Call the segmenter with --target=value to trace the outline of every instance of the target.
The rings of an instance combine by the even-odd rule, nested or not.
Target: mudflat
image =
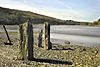
[[[37,47],[37,43],[34,43],[33,48],[34,46],[33,54],[34,52],[34,56],[33,61],[23,60],[19,60],[17,59],[18,53],[18,38],[17,33],[9,33],[11,40],[13,44],[14,45],[6,45],[3,43],[7,41],[7,39],[5,33],[0,33],[0,67],[7,67],[5,66],[12,67],[27,67],[25,66],[32,67],[69,67],[67,66],[72,67],[72,66],[77,67],[84,67],[88,66],[95,67],[100,66],[100,47],[87,47],[69,44],[59,45],[61,44],[53,44],[52,48],[53,46],[52,50],[46,50],[42,48]]]

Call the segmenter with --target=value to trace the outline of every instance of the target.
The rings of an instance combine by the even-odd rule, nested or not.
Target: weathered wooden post
[[[18,34],[19,38],[19,57],[17,58],[21,59],[26,60],[24,59],[32,60],[33,58],[33,28],[32,23],[28,21],[29,22],[23,23],[25,24],[20,24],[19,26],[19,30]]]
[[[28,21],[29,22],[25,23],[25,28],[24,26],[25,32],[24,31],[25,35],[24,33],[25,38],[25,55],[26,55],[28,60],[32,60],[33,58],[33,28],[32,23]]]
[[[38,47],[42,47],[42,38],[43,30],[41,30],[40,34],[39,32],[38,41]]]
[[[21,23],[18,28],[18,37],[19,45],[18,43],[19,52],[18,59],[19,59],[23,60],[24,58],[23,54],[24,56],[24,49],[23,44],[24,46],[23,41],[23,33],[24,29],[23,31],[23,25]]]
[[[6,29],[5,25],[3,25],[3,27],[6,33],[9,43],[5,43],[5,45],[10,44],[8,45],[13,45],[11,42],[10,38]]]
[[[44,49],[52,49],[52,46],[50,42],[50,24],[47,22],[45,22],[44,25]]]

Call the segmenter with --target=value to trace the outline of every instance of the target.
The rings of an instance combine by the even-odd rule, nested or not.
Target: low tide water
[[[72,44],[86,46],[100,46],[100,27],[94,26],[85,26],[71,25],[51,25],[51,29],[50,27],[51,31],[50,29],[51,34],[50,32],[51,38],[51,42],[60,44],[64,44],[67,40],[68,41]],[[16,32],[18,30],[18,26],[6,26],[7,30],[11,32]],[[36,31],[40,31],[38,30],[43,29],[43,26],[39,26],[35,25],[37,26],[33,26],[33,30]],[[3,28],[2,27],[1,25],[0,27],[0,32],[4,32]]]
[[[100,27],[94,26],[81,26],[75,25],[77,26],[73,25],[55,25],[51,26],[51,38],[54,39],[59,39],[55,41],[58,43],[65,43],[65,41],[68,41],[72,44],[80,45],[85,46],[100,46]]]

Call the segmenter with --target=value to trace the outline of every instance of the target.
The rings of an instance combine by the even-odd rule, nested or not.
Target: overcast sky
[[[1,7],[5,7],[9,8],[22,10],[29,11],[37,13],[44,15],[50,16],[53,17],[60,19],[68,20],[83,21],[95,21],[100,18],[100,0],[0,0],[0,5]]]

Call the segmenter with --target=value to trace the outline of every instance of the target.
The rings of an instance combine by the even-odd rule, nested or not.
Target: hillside
[[[18,24],[24,22],[28,19],[32,19],[34,23],[42,23],[47,21],[48,22],[52,22],[49,24],[60,24],[58,23],[62,24],[63,20],[58,19],[51,17],[42,15],[28,11],[23,11],[12,9],[0,7],[0,24]]]
[[[87,22],[81,22],[70,20],[63,20],[52,17],[47,16],[38,14],[33,12],[28,11],[24,11],[12,9],[0,7],[0,25],[5,24],[11,25],[16,24],[22,23],[29,19],[31,19],[33,23],[37,24],[41,23],[39,24],[46,22],[48,22],[53,25],[61,25],[59,24],[64,25],[89,25],[87,24],[91,25],[91,23]]]

